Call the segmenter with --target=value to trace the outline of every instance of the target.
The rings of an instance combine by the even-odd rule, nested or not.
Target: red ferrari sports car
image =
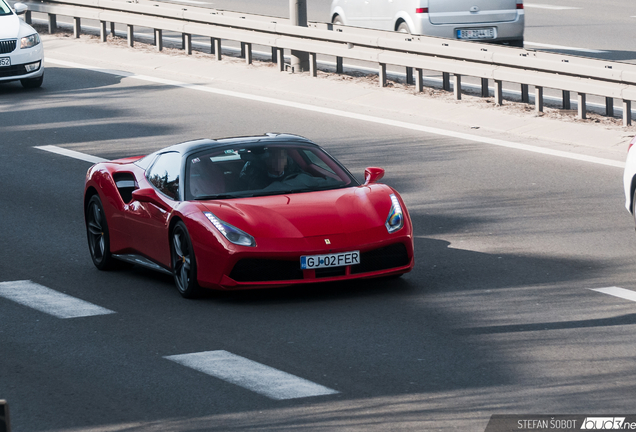
[[[389,186],[377,183],[384,173],[384,169],[371,167],[365,170],[365,183],[361,185],[347,169],[316,144],[302,137],[285,134],[267,134],[262,136],[190,141],[172,146],[143,157],[134,157],[96,164],[89,169],[86,177],[84,205],[89,249],[94,264],[101,270],[111,268],[115,260],[125,261],[172,274],[179,292],[186,298],[195,297],[202,288],[225,289],[252,289],[321,282],[400,275],[410,271],[414,265],[412,227],[407,210],[399,194]]]

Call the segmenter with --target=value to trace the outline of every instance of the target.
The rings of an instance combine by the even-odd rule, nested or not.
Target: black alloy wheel
[[[197,283],[196,272],[196,261],[189,234],[185,225],[181,220],[175,226],[172,232],[170,241],[171,249],[172,270],[176,286],[180,293],[185,298],[195,298],[200,294],[200,289]]]
[[[98,195],[93,195],[89,201],[86,212],[86,225],[89,249],[94,265],[101,270],[107,270],[113,267],[113,259],[110,251],[109,234],[108,227],[106,218],[101,201]]]

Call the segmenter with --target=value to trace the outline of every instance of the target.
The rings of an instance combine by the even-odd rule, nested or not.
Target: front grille
[[[360,258],[360,264],[351,266],[351,273],[355,274],[376,271],[406,266],[410,262],[406,248],[403,243],[396,243],[396,244],[366,252],[361,253]]]
[[[300,267],[299,261],[288,261],[268,259],[248,259],[246,258],[238,261],[230,274],[231,278],[238,282],[259,282],[283,280],[303,279],[303,273]]]
[[[0,54],[5,54],[13,52],[16,49],[17,45],[17,40],[13,39],[15,40],[4,40],[0,41]]]
[[[19,76],[27,74],[27,73],[26,69],[24,65],[17,65],[13,66],[5,67],[0,67],[0,78],[16,76]]]
[[[316,269],[315,272],[315,277],[318,278],[334,277],[339,276],[344,276],[346,273],[346,267],[342,266],[344,267],[321,268]]]

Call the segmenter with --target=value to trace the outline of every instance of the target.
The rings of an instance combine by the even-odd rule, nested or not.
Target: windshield
[[[0,16],[9,15],[13,14],[11,10],[4,0],[0,0]]]
[[[351,186],[358,184],[345,168],[318,147],[304,144],[286,143],[285,144],[257,145],[249,146],[217,148],[191,155],[186,162],[186,199],[218,199],[273,195],[334,189]]]

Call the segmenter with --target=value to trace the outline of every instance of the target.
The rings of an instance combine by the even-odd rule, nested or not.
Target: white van
[[[523,47],[524,21],[523,0],[333,0],[331,7],[331,23],[383,30],[407,32],[413,34],[442,37],[456,39],[498,43],[514,46]]]

